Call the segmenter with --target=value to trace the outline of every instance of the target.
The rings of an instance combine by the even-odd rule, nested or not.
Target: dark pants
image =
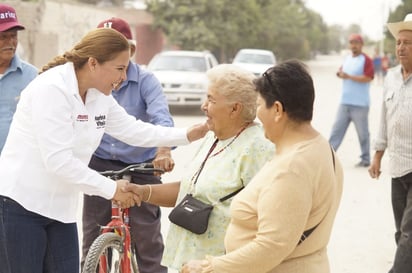
[[[163,240],[161,233],[161,212],[158,206],[151,205],[143,202],[140,207],[132,207],[129,211],[132,242],[136,252],[140,273],[167,273],[167,268],[160,265],[164,249]],[[82,258],[82,266],[89,248],[93,241],[99,234],[100,230],[99,226],[106,225],[111,219],[111,201],[95,196],[84,195],[83,214],[83,235]],[[121,169],[129,165],[118,161],[103,160],[94,156],[89,165],[93,169],[100,171]],[[132,178],[132,182],[138,184],[157,184],[161,183],[160,178],[152,175],[144,174],[134,174]]]
[[[412,172],[406,175],[398,178],[392,178],[392,204],[396,228],[395,239],[397,246],[393,266],[389,273],[412,273]]]
[[[75,273],[79,272],[79,250],[77,228],[75,223],[66,224],[40,215],[29,211],[13,200],[4,196],[0,196],[0,273]]]

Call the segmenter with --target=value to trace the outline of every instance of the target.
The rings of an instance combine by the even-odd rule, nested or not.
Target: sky
[[[361,26],[362,30],[362,34],[369,36],[372,40],[380,40],[383,36],[383,27],[387,22],[389,11],[397,7],[401,2],[401,0],[306,0],[306,6],[311,9],[317,12],[322,16],[325,23],[329,25],[338,24],[346,27],[352,24],[357,24]]]

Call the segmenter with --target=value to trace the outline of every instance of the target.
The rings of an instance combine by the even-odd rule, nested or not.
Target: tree
[[[221,62],[227,62],[241,48],[258,48],[272,50],[279,59],[299,58],[304,59],[310,58],[317,50],[325,54],[330,50],[327,25],[323,21],[319,14],[306,8],[302,0],[240,0],[235,2],[231,0],[147,0],[148,11],[154,15],[154,28],[160,28],[166,34],[170,43],[182,49],[193,50],[209,50],[216,54]]]
[[[402,0],[402,3],[397,6],[395,10],[391,11],[388,18],[388,22],[396,22],[403,21],[405,17],[412,9],[412,1],[408,0]],[[385,52],[389,52],[393,55],[395,55],[395,39],[391,33],[387,30],[385,31],[384,50]]]
[[[254,0],[243,0],[238,2],[234,5],[232,1],[226,0],[153,0],[147,2],[148,10],[155,16],[154,27],[160,27],[168,37],[171,43],[183,49],[198,50],[210,50],[217,54],[222,60],[226,58],[227,53],[231,53],[236,44],[243,39],[252,40],[256,40],[254,30],[259,21],[258,14],[259,10],[258,6]]]

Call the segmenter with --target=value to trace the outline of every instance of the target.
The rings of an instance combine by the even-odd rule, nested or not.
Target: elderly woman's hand
[[[113,201],[117,202],[118,205],[123,208],[128,208],[137,204],[136,200],[140,198],[136,198],[133,192],[127,192],[122,189],[128,186],[130,184],[129,181],[122,179],[116,181],[117,186],[116,187],[116,191],[112,199]]]
[[[207,264],[209,264],[207,260],[192,260],[184,264],[180,272],[181,273],[202,273],[203,271],[204,266]]]

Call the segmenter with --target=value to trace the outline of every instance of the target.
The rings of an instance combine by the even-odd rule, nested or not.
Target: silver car
[[[217,65],[218,63],[214,55],[207,51],[166,51],[156,54],[148,65],[148,69],[152,71],[162,84],[163,90],[170,106],[189,105],[201,105],[206,98],[207,86],[207,80],[206,71],[211,68]]]

